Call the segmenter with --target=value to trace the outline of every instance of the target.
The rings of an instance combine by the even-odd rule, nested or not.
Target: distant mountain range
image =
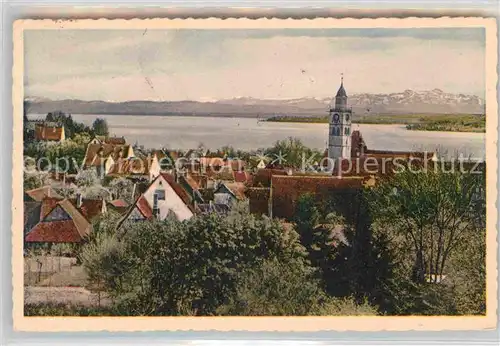
[[[86,101],[70,99],[62,100],[53,100],[36,97],[28,97],[28,112],[42,114],[58,110],[68,113],[79,114],[107,114],[130,115],[176,115],[265,117],[278,115],[299,116],[317,116],[326,115],[332,98],[304,98],[285,100],[265,100],[246,97],[209,102],[187,101],[132,101],[122,102]],[[361,116],[392,114],[417,114],[421,113],[460,114],[484,114],[485,106],[484,100],[478,96],[446,93],[439,89],[435,89],[428,91],[420,91],[406,90],[400,93],[380,94],[371,94],[367,93],[350,95],[348,102],[353,109],[354,115]]]

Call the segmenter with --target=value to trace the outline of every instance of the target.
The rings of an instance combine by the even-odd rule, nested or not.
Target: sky
[[[199,30],[190,29],[174,30],[26,30],[24,34],[25,64],[24,83],[26,96],[59,99],[99,100],[119,102],[133,100],[173,101],[184,100],[210,101],[240,97],[249,97],[265,99],[289,99],[305,97],[333,97],[339,87],[340,75],[344,74],[344,84],[348,93],[386,93],[439,88],[445,92],[471,94],[484,97],[485,69],[485,34],[483,28],[421,28],[417,29],[278,29],[274,30],[244,29]]]

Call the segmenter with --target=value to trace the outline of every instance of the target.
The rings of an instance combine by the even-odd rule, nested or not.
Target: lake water
[[[162,147],[182,149],[196,148],[202,142],[207,148],[214,149],[229,145],[239,149],[248,150],[271,146],[277,139],[284,139],[291,136],[300,138],[305,145],[323,150],[327,147],[328,129],[328,124],[309,124],[295,123],[259,122],[254,118],[192,117],[172,116],[108,115],[72,114],[74,120],[90,126],[97,117],[107,119],[111,135],[124,136],[129,143],[138,143],[148,148],[158,148]],[[454,155],[458,153],[476,158],[485,158],[485,133],[442,132],[428,131],[410,131],[401,125],[389,125],[353,124],[353,130],[360,130],[369,149],[410,151],[415,150],[437,151],[444,154]],[[39,118],[45,116],[32,114],[28,118]]]

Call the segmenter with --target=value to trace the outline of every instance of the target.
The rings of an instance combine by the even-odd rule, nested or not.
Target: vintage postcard
[[[13,289],[15,330],[32,331],[137,331],[160,330],[280,331],[475,330],[495,328],[497,321],[497,96],[497,31],[495,18],[326,19],[209,19],[89,20],[21,20],[14,23]]]

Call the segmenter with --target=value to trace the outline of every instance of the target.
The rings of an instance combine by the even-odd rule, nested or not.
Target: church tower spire
[[[341,76],[341,83],[336,95],[331,105],[329,113],[329,133],[328,156],[331,159],[349,158],[351,155],[351,136],[352,114],[352,110],[347,107],[347,94],[343,82],[343,73]]]

